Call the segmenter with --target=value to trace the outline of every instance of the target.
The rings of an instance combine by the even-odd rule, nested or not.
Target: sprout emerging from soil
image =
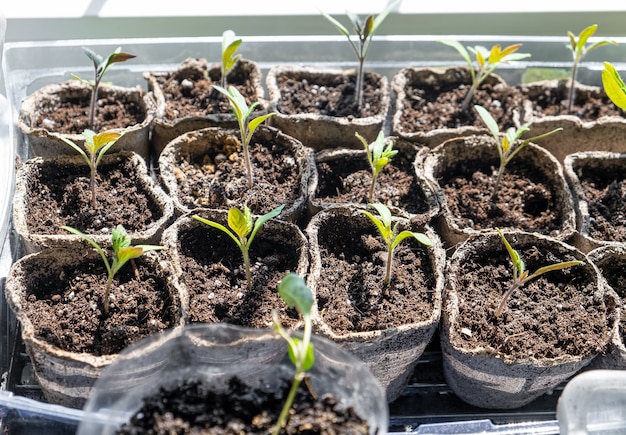
[[[203,218],[198,215],[193,215],[192,218],[207,225],[220,230],[229,236],[236,244],[242,252],[246,274],[247,285],[248,289],[252,288],[249,254],[249,248],[257,233],[267,221],[277,216],[282,212],[284,205],[280,205],[266,214],[261,216],[255,221],[252,216],[249,208],[245,205],[243,212],[234,207],[229,210],[228,215],[228,225],[230,229],[219,223]]]
[[[252,166],[249,153],[249,145],[253,134],[258,127],[267,119],[276,114],[270,113],[251,119],[249,118],[259,102],[254,102],[249,108],[244,97],[234,86],[229,86],[227,90],[219,86],[214,85],[213,87],[228,99],[234,114],[238,121],[243,149],[244,157],[244,162],[248,176],[248,186],[252,188],[254,179]]]
[[[100,255],[107,271],[108,275],[103,303],[104,312],[108,317],[109,311],[109,296],[112,283],[114,277],[117,273],[128,261],[139,257],[148,251],[161,250],[166,249],[162,246],[150,245],[141,245],[131,246],[131,239],[122,225],[119,225],[112,231],[111,238],[113,253],[113,261],[110,263],[103,249],[91,238],[77,229],[67,226],[61,227],[65,230],[81,237],[93,246]]]
[[[313,296],[311,291],[306,285],[304,280],[295,273],[288,273],[281,281],[278,288],[280,296],[289,307],[294,307],[302,316],[304,323],[304,329],[302,338],[292,337],[282,328],[277,312],[273,311],[273,329],[288,342],[288,355],[295,368],[295,373],[293,382],[276,424],[273,434],[278,435],[287,422],[288,416],[300,384],[305,378],[306,372],[312,368],[315,360],[313,344],[311,342],[312,332],[311,309],[313,305]]]
[[[602,72],[602,81],[605,92],[611,101],[618,107],[623,110],[626,110],[626,86],[620,75],[612,64],[608,62],[604,62],[604,68]]]
[[[374,215],[367,211],[362,211],[375,225],[387,246],[387,257],[385,277],[383,281],[384,286],[388,286],[391,280],[392,274],[392,266],[394,250],[399,243],[410,237],[414,238],[423,245],[428,246],[433,244],[426,234],[404,230],[398,233],[398,223],[392,226],[392,216],[388,207],[381,203],[369,204],[376,209],[380,217]]]
[[[97,168],[102,158],[123,134],[112,131],[105,131],[97,134],[93,131],[88,129],[83,132],[83,136],[85,140],[85,147],[87,153],[80,148],[76,143],[65,137],[61,136],[62,140],[69,145],[83,157],[90,169],[91,176],[90,177],[91,197],[92,207],[95,209],[97,205],[96,200],[96,180]]]
[[[467,112],[475,93],[484,80],[501,64],[524,59],[532,55],[525,53],[516,53],[523,44],[516,44],[510,45],[502,49],[499,44],[494,45],[490,50],[482,46],[469,47],[465,48],[462,44],[454,40],[441,40],[440,42],[456,49],[468,65],[471,76],[472,83],[462,103],[461,110]],[[473,61],[469,53],[470,51],[476,58],[477,67],[474,70]]]
[[[501,315],[508,299],[516,289],[520,288],[529,281],[547,272],[559,270],[584,264],[577,260],[561,262],[542,267],[531,274],[526,269],[525,264],[519,252],[512,248],[512,247],[505,237],[502,231],[497,227],[496,230],[500,236],[504,244],[512,262],[513,270],[513,280],[508,289],[504,294],[494,314],[496,318]]]
[[[372,180],[368,194],[368,202],[372,204],[373,200],[375,186],[378,176],[382,170],[391,159],[394,156],[399,152],[393,149],[394,141],[389,141],[386,147],[383,131],[380,131],[375,141],[370,144],[357,132],[355,136],[362,142],[367,155],[368,160],[372,173]]]
[[[83,50],[86,56],[92,61],[94,69],[94,80],[85,80],[73,74],[72,75],[74,78],[89,85],[92,89],[89,111],[89,116],[88,125],[91,130],[95,127],[96,108],[96,104],[98,96],[98,91],[103,77],[113,63],[120,63],[136,57],[136,56],[128,53],[122,52],[120,47],[119,47],[105,58],[88,48],[83,47]]]
[[[242,39],[236,39],[235,31],[227,30],[223,32],[221,51],[222,49],[221,74],[221,87],[226,89],[227,81],[227,76],[241,57],[241,54],[235,54],[237,49],[242,44]]]

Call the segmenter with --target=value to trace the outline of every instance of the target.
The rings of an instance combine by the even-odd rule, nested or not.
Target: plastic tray
[[[12,262],[21,255],[13,247],[10,223],[10,202],[14,179],[13,163],[16,156],[24,159],[29,157],[15,123],[22,99],[43,85],[71,79],[71,73],[86,77],[90,72],[90,64],[80,47],[89,47],[104,55],[121,46],[123,50],[135,54],[137,58],[123,64],[116,64],[107,74],[107,80],[123,86],[147,85],[141,74],[145,71],[169,71],[175,69],[186,57],[203,57],[214,63],[220,58],[221,38],[168,38],[150,39],[63,41],[5,44],[3,71],[7,99],[0,99],[0,173],[10,174],[0,179],[0,284],[4,296],[4,279]],[[510,411],[491,411],[472,407],[459,400],[446,385],[442,370],[438,337],[434,337],[418,364],[410,383],[400,398],[390,405],[390,431],[398,433],[473,433],[480,432],[507,433],[559,433],[554,420],[560,388],[522,408]],[[521,51],[532,53],[532,57],[526,61],[503,66],[496,71],[510,84],[520,83],[524,70],[537,67],[567,69],[571,63],[571,53],[566,49],[567,38],[450,36],[445,38],[429,36],[385,36],[374,40],[366,62],[366,69],[392,77],[399,69],[409,66],[445,66],[464,63],[454,50],[439,43],[438,39],[456,39],[467,45],[483,45],[523,43]],[[344,37],[244,37],[240,50],[243,56],[259,63],[264,75],[274,65],[311,65],[320,67],[345,69],[356,67],[354,55]],[[1,389],[10,391],[17,397],[44,402],[19,336],[18,327],[2,296],[0,300],[0,372],[2,376]],[[0,403],[0,432],[14,434],[72,433],[76,428],[75,413],[69,410],[70,419],[62,412],[57,420],[49,415],[8,409]],[[620,44],[616,47],[604,47],[589,54],[579,71],[578,80],[586,84],[599,85],[602,62],[609,59],[620,72],[626,68],[626,39],[615,38]],[[517,429],[503,427],[513,424]]]

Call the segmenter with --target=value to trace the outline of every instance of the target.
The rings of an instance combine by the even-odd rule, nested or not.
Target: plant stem
[[[95,163],[96,157],[92,154],[90,158],[91,160],[91,175],[90,179],[91,195],[92,208],[95,210],[97,206],[96,197],[96,161]]]
[[[248,178],[248,187],[251,188],[253,187],[253,176],[252,167],[249,153],[248,146],[247,144],[243,146],[244,156],[244,162],[246,167]]]
[[[499,317],[502,313],[507,301],[515,290],[520,287],[520,283],[519,281],[515,281],[504,294],[497,308],[495,313],[495,317]]]
[[[278,435],[287,422],[288,415],[292,405],[295,399],[296,394],[300,384],[304,377],[305,372],[301,371],[298,371],[295,376],[286,400],[278,419],[273,434]]]
[[[464,98],[461,107],[462,112],[467,112],[470,104],[478,87],[479,83],[478,81],[474,81],[471,86]]]
[[[497,177],[494,186],[491,196],[490,201],[493,202],[496,200],[499,186],[502,175],[504,171],[504,167],[501,165],[498,171]]]
[[[103,302],[104,312],[108,317],[109,311],[109,301],[110,291],[114,274],[113,273],[109,273],[109,274],[106,285],[104,298]]]
[[[386,267],[386,273],[385,278],[383,283],[385,286],[389,285],[391,279],[391,275],[393,256],[393,249],[389,245],[388,251]]]
[[[578,62],[574,62],[574,64],[572,70],[571,80],[568,92],[568,98],[567,113],[571,113],[572,111],[574,96],[575,85],[574,85],[576,78],[578,66]]]
[[[373,176],[371,185],[369,189],[368,196],[368,201],[369,203],[373,203],[373,198],[376,180],[378,178],[375,176]]]
[[[252,288],[251,276],[250,265],[248,249],[246,248],[242,250],[243,257],[246,274],[247,286],[250,291]]]
[[[356,83],[357,92],[356,97],[357,103],[357,107],[359,111],[362,109],[363,105],[364,81],[364,66],[365,56],[359,58],[359,65]]]

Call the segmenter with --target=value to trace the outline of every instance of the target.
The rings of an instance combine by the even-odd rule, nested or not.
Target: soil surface
[[[234,140],[217,144],[205,154],[196,157],[183,153],[179,156],[174,172],[179,186],[179,198],[182,204],[191,209],[198,207],[228,208],[235,201],[240,209],[246,203],[253,214],[263,215],[281,204],[292,204],[301,194],[300,182],[301,176],[300,167],[296,159],[295,151],[275,142],[257,143],[254,135],[249,149],[254,178],[253,187],[249,187],[243,155],[239,142]]]
[[[324,203],[356,203],[381,202],[387,205],[400,208],[411,214],[421,214],[429,212],[429,208],[423,191],[417,182],[412,158],[400,153],[393,157],[378,175],[376,182],[373,201],[368,200],[369,191],[372,181],[372,172],[366,157],[364,153],[357,155],[344,156],[317,162],[318,180],[314,201]]]
[[[483,122],[474,109],[472,105],[480,105],[486,108],[496,121],[502,131],[516,126],[515,118],[519,118],[522,108],[523,95],[513,87],[495,87],[486,83],[477,90],[468,111],[461,111],[462,103],[470,86],[469,84],[457,84],[444,87],[429,87],[421,84],[419,87],[407,86],[402,116],[398,127],[401,132],[409,133],[447,128],[457,128],[465,126],[473,126],[481,128],[486,128]]]
[[[626,270],[626,260],[622,257],[616,259],[614,258],[610,262],[605,262],[601,265],[599,267],[603,276],[611,287],[617,294],[621,301],[622,307],[626,306],[626,274],[624,274],[624,270]],[[619,324],[619,330],[623,341],[626,341],[626,316],[622,315]],[[623,307],[621,311],[623,312]]]
[[[278,418],[290,386],[286,381],[284,388],[276,391],[268,391],[264,387],[254,388],[245,385],[237,378],[232,378],[225,393],[216,393],[196,381],[185,381],[182,385],[168,389],[162,389],[154,396],[146,398],[143,407],[116,433],[129,435],[150,433],[167,434],[230,434],[234,435],[253,434],[270,434]],[[335,435],[369,434],[369,428],[366,422],[356,414],[352,408],[343,408],[333,396],[325,395],[315,399],[306,389],[301,387],[294,401],[295,406],[290,415],[287,424],[281,434],[322,434]]]
[[[498,165],[497,161],[474,160],[470,161],[459,161],[457,167],[448,169],[442,176],[440,181],[451,215],[459,228],[471,228],[477,230],[499,228],[512,228],[552,235],[558,235],[563,217],[551,185],[537,170],[518,158],[508,164],[502,176],[495,201],[492,200],[492,193],[495,185]]]
[[[280,90],[280,97],[277,108],[280,113],[290,115],[305,113],[318,114],[335,117],[345,117],[350,120],[357,118],[364,118],[374,116],[383,111],[383,91],[380,86],[380,76],[373,73],[365,73],[363,100],[363,106],[359,111],[356,101],[356,76],[339,74],[324,76],[312,76],[308,79],[299,80],[285,75],[277,75],[277,85]]]
[[[242,254],[231,238],[219,230],[206,226],[197,226],[181,232],[178,247],[184,283],[189,292],[189,322],[223,322],[243,326],[262,328],[270,327],[272,320],[272,310],[276,310],[284,327],[293,327],[299,320],[299,315],[295,310],[287,308],[278,293],[278,283],[288,272],[296,272],[299,253],[294,241],[294,235],[289,231],[269,237],[267,227],[260,229],[250,248],[250,254],[252,289],[248,289]]]
[[[621,167],[612,169],[606,168],[583,168],[579,178],[588,206],[590,221],[588,235],[597,240],[621,242],[626,242],[626,176]]]
[[[348,222],[347,217],[337,216],[326,221],[318,234],[322,266],[316,289],[319,312],[336,334],[379,330],[424,321],[432,316],[435,284],[434,272],[426,248],[413,239],[408,238],[395,248],[391,283],[386,288],[383,284],[387,254],[386,247],[371,222],[365,221],[358,225]]]
[[[99,93],[96,112],[96,126],[90,127],[88,122],[90,98],[70,98],[64,99],[58,104],[50,102],[43,102],[39,107],[38,116],[33,126],[35,126],[59,133],[70,134],[82,134],[85,129],[91,129],[97,131],[119,128],[125,128],[140,124],[146,119],[146,111],[137,102],[127,98],[117,98],[112,95],[103,95]]]
[[[69,266],[54,272],[45,269],[46,265],[36,265],[27,276],[29,280],[28,288],[33,289],[27,297],[28,303],[23,306],[25,313],[32,321],[40,338],[67,351],[102,355],[118,353],[129,345],[151,334],[174,326],[178,315],[165,283],[168,278],[140,259],[134,260],[136,271],[130,261],[116,275],[111,286],[109,316],[105,314],[103,306],[107,277],[107,273],[102,261],[98,260],[86,261],[76,266]]]
[[[163,92],[166,104],[164,118],[171,121],[188,116],[205,116],[212,113],[232,113],[231,107],[227,99],[215,89],[213,85],[221,86],[221,70],[218,64],[209,67],[205,59],[188,58],[175,71],[165,74],[155,74],[156,79]],[[250,73],[252,69],[252,63],[239,61],[227,76],[227,86],[234,85],[244,97],[249,106],[258,100],[257,89],[250,79]]]
[[[610,330],[606,306],[598,291],[596,282],[585,267],[577,266],[544,274],[532,280],[512,294],[501,316],[496,318],[494,313],[512,279],[512,266],[506,251],[503,246],[500,250],[474,254],[463,263],[463,270],[456,276],[456,286],[459,291],[460,323],[454,326],[462,341],[458,345],[467,348],[486,347],[488,351],[504,354],[514,358],[557,358],[565,355],[586,356],[603,350]],[[559,262],[576,259],[567,254],[547,251],[533,246],[515,246],[515,240],[509,238],[509,242],[521,255],[531,273],[540,267]]]
[[[121,158],[99,165],[96,180],[96,210],[91,205],[90,169],[86,166],[65,165],[60,163],[41,164],[38,174],[29,181],[29,197],[26,211],[29,216],[29,231],[38,234],[69,234],[60,227],[66,225],[87,233],[108,232],[121,223],[128,232],[145,230],[162,217],[162,213],[151,195],[140,186],[136,168],[128,158]]]

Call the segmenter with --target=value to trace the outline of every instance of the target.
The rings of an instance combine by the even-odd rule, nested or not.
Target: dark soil
[[[624,272],[626,269],[626,261],[623,257],[618,259],[612,258],[611,261],[604,262],[599,267],[603,276],[611,287],[617,294],[621,301],[622,307],[626,305],[626,275]],[[626,316],[621,316],[619,326],[619,330],[623,341],[626,341]],[[623,307],[621,311],[623,312]]]
[[[545,234],[557,235],[563,218],[551,185],[535,168],[529,165],[523,160],[518,159],[510,162],[501,178],[495,202],[491,198],[497,175],[498,161],[459,161],[456,167],[448,169],[442,176],[440,181],[450,212],[459,228],[471,228],[477,230],[499,228],[512,228]]]
[[[433,310],[435,281],[433,269],[426,249],[415,240],[407,239],[397,246],[394,252],[394,264],[391,283],[388,287],[383,287],[387,250],[375,227],[368,221],[359,224],[349,223],[347,218],[339,216],[325,221],[318,234],[322,267],[316,290],[319,310],[325,321],[338,334],[353,332],[371,331],[424,321],[430,317]]]
[[[167,277],[139,259],[135,260],[136,272],[130,262],[114,277],[110,295],[109,316],[105,315],[103,305],[107,276],[102,260],[86,261],[75,267],[65,267],[61,270],[47,271],[44,265],[33,265],[33,270],[27,275],[29,279],[28,288],[33,289],[27,297],[28,303],[24,305],[25,314],[33,323],[40,338],[67,351],[102,355],[118,353],[129,345],[147,336],[174,326],[178,315],[165,284]]]
[[[601,99],[587,94],[583,95],[579,92],[575,94],[574,101],[570,114],[567,109],[569,88],[565,82],[561,82],[557,88],[544,88],[543,92],[535,94],[535,90],[530,94],[526,92],[527,95],[532,104],[532,116],[536,117],[565,115],[568,114],[574,115],[585,121],[594,121],[603,116],[611,116],[624,117],[624,112],[613,104],[607,96],[603,94]],[[523,87],[520,88],[525,92]]]
[[[501,131],[516,126],[515,119],[521,113],[523,97],[521,93],[513,87],[506,87],[502,90],[485,83],[476,92],[468,111],[461,111],[461,105],[471,84],[467,83],[447,87],[407,86],[406,90],[406,96],[399,126],[399,130],[405,133],[409,133],[447,128],[457,128],[465,126],[473,126],[481,128],[486,127],[472,106],[477,104],[486,108],[500,126]]]
[[[500,317],[496,318],[494,313],[512,278],[512,266],[506,251],[503,247],[498,250],[475,254],[464,262],[462,271],[457,273],[456,286],[459,290],[460,324],[454,326],[464,343],[458,345],[467,348],[483,347],[516,358],[556,358],[566,355],[576,355],[587,356],[595,352],[602,351],[610,330],[605,301],[598,296],[597,284],[586,267],[578,266],[547,273],[531,281],[513,293]],[[514,249],[518,250],[531,273],[543,266],[561,261],[576,260],[567,254],[543,251],[534,246],[515,246],[515,239],[508,239]]]
[[[330,159],[316,163],[318,174],[318,184],[315,194],[315,201],[326,203],[368,203],[369,190],[372,180],[372,172],[365,154],[353,155],[334,159]],[[423,191],[417,182],[412,159],[403,154],[397,154],[384,168],[377,178],[374,194],[373,202],[381,202],[388,205],[400,208],[411,214],[420,214],[428,212],[428,205]]]
[[[250,157],[252,162],[254,178],[253,188],[249,187],[243,155],[238,141],[226,142],[216,145],[207,153],[199,157],[181,154],[174,170],[179,186],[179,198],[183,205],[191,209],[198,207],[225,208],[233,201],[240,205],[247,204],[253,214],[263,214],[280,205],[293,203],[301,193],[300,184],[301,173],[294,150],[288,148],[278,143],[258,143],[253,141],[250,145]]]
[[[221,71],[219,65],[209,67],[205,59],[195,59],[191,58],[184,61],[177,70],[166,74],[155,74],[157,81],[163,92],[166,104],[164,118],[171,121],[188,116],[205,116],[212,113],[232,113],[231,106],[226,98],[213,88],[213,85],[221,86]],[[249,106],[258,100],[257,89],[250,79],[251,63],[239,61],[227,76],[227,86],[234,85],[244,97]]]
[[[236,378],[232,378],[225,393],[217,393],[196,381],[186,381],[181,385],[167,390],[162,388],[156,396],[146,398],[143,407],[116,433],[129,435],[150,433],[167,434],[230,434],[235,435],[271,433],[285,400],[289,387],[286,381],[283,389],[276,391],[269,391],[261,385],[257,388],[248,387]],[[369,434],[369,428],[366,422],[355,414],[352,408],[344,409],[334,396],[325,395],[315,399],[305,388],[300,388],[295,399],[295,409],[290,415],[287,426],[280,434],[322,434],[335,435]]]
[[[53,163],[42,165],[36,177],[29,180],[29,200],[26,211],[30,217],[28,230],[37,234],[68,234],[60,227],[66,225],[87,233],[109,232],[120,223],[129,231],[143,231],[162,217],[162,213],[151,195],[140,186],[136,169],[129,159],[119,158],[107,163],[103,162],[98,168],[96,183],[96,196],[97,206],[94,211],[91,202],[90,171],[87,166],[66,166],[62,164]]]
[[[621,242],[626,242],[626,175],[621,168],[588,168],[582,167],[579,179],[587,202],[590,221],[588,235],[597,240]]]
[[[59,133],[70,134],[82,134],[85,129],[91,129],[97,131],[119,128],[125,128],[140,124],[145,120],[146,115],[145,110],[135,101],[123,98],[116,98],[110,95],[99,93],[96,112],[96,126],[90,127],[88,123],[90,97],[84,98],[69,98],[62,100],[60,104],[56,104],[51,101],[40,103],[38,117],[32,126],[42,128]]]
[[[356,118],[364,118],[374,116],[383,111],[383,91],[380,85],[381,76],[373,73],[365,73],[363,100],[363,106],[359,111],[356,100],[356,75],[340,75],[312,76],[308,79],[299,80],[286,75],[278,75],[277,80],[277,85],[280,90],[280,99],[277,105],[278,112],[286,115],[303,114],[301,113],[318,114],[335,117],[345,117],[350,120]]]
[[[292,309],[288,309],[278,294],[278,284],[287,273],[296,271],[299,254],[293,240],[293,235],[288,232],[268,237],[267,226],[258,232],[250,248],[250,254],[252,289],[248,290],[242,254],[231,238],[219,230],[209,227],[198,226],[181,232],[179,239],[179,251],[184,283],[190,293],[189,308],[189,322],[223,322],[243,326],[262,328],[270,326],[272,321],[271,311],[276,309],[285,328],[293,326],[299,321],[298,313]]]

